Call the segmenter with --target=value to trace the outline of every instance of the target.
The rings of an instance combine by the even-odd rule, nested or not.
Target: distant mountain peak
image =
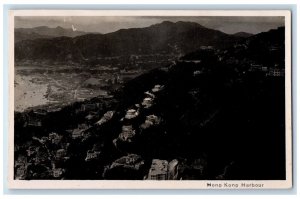
[[[176,23],[174,23],[170,21],[162,21],[164,22],[154,24],[149,27],[154,27],[167,26],[171,26],[175,24]]]
[[[183,21],[172,22],[170,21],[163,21],[160,23],[158,23],[151,26],[164,26],[162,25],[171,26],[186,25],[191,25],[200,27],[204,27],[199,24],[195,22]]]
[[[39,27],[27,28],[15,28],[15,33],[17,33],[15,36],[15,41],[30,40],[40,38],[60,37],[64,36],[67,37],[73,37],[80,36],[88,33],[86,32],[78,31],[74,26],[71,28],[66,28],[59,26],[54,27],[42,26],[37,26]]]
[[[48,29],[50,27],[46,26],[36,26],[38,27],[33,27],[33,29]]]
[[[56,29],[58,29],[63,30],[64,28],[60,26],[57,26]]]
[[[246,38],[252,36],[253,34],[252,33],[242,32],[238,32],[233,34],[234,36]]]
[[[192,25],[201,26],[204,27],[198,23],[194,22],[186,21],[178,21],[174,24],[187,24]]]
[[[164,21],[159,24],[172,25],[174,24],[174,22],[168,21]]]

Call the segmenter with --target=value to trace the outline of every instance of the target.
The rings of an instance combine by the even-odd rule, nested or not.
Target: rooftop
[[[126,156],[124,156],[116,160],[112,163],[111,168],[113,168],[119,166],[124,166],[128,168],[138,169],[145,164],[144,163],[144,162],[140,156],[135,154],[130,154]]]
[[[102,117],[96,124],[100,125],[107,122],[108,120],[112,119],[113,115],[114,115],[114,111],[107,111]]]
[[[127,110],[125,117],[127,119],[131,119],[136,117],[140,114],[139,113],[137,110],[133,109],[128,109],[130,110]]]
[[[149,173],[149,174],[153,175],[166,174],[168,169],[168,161],[166,160],[154,159],[153,158],[152,163]]]
[[[163,86],[159,85],[155,85],[153,89],[152,88],[152,92],[154,92],[154,93],[159,91],[163,89]]]
[[[144,99],[142,103],[142,105],[146,108],[148,108],[152,106],[153,99],[151,98],[148,97],[144,98]]]

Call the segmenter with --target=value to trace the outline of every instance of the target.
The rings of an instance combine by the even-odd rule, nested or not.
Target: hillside
[[[268,67],[272,67],[276,65],[279,68],[284,68],[285,62],[285,27],[279,27],[279,28],[257,34],[247,38],[241,42],[229,48],[224,54],[227,59],[233,55],[239,60],[248,60],[257,64],[260,64]]]
[[[34,116],[34,112],[18,113],[15,124],[16,134],[15,142],[19,148],[14,155],[20,156],[32,147],[40,151],[44,146],[54,153],[61,148],[65,150],[64,159],[57,155],[52,155],[50,160],[45,160],[38,169],[33,163],[28,169],[26,179],[144,179],[148,174],[151,163],[155,160],[178,161],[178,179],[187,180],[199,179],[222,180],[258,180],[285,179],[285,88],[283,76],[268,76],[266,70],[252,70],[252,64],[258,61],[254,52],[258,52],[266,53],[272,50],[272,46],[277,45],[282,46],[282,40],[278,40],[282,32],[282,28],[255,35],[237,45],[242,47],[245,41],[248,47],[237,50],[237,46],[220,52],[212,49],[205,49],[186,55],[171,65],[150,71],[128,82],[124,86],[113,93],[114,97],[110,100],[98,98],[64,107],[61,111],[46,114],[40,118],[43,123],[43,127],[26,126],[29,120]],[[48,171],[52,162],[64,171],[60,176],[54,178]],[[50,135],[54,131],[63,137],[60,142],[56,144],[50,141]],[[93,111],[82,108],[89,104],[94,104]],[[244,60],[239,57],[247,52],[253,52]],[[32,137],[44,138],[45,142],[33,140]],[[266,63],[272,63],[272,57],[267,56]],[[27,158],[34,161],[33,157],[41,157],[37,154]],[[284,53],[284,48],[278,48],[279,54]],[[77,134],[78,130],[82,130],[81,134]]]

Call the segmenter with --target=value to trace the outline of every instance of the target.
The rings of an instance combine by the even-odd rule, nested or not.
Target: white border
[[[11,15],[16,16],[283,16],[290,17],[290,11],[286,10],[11,10]]]
[[[102,189],[275,189],[286,189],[292,187],[292,134],[291,101],[291,13],[287,10],[226,10],[97,10],[16,10],[10,11],[9,38],[9,114],[9,161],[8,187],[14,189]],[[107,180],[32,180],[28,181],[22,180],[13,180],[14,151],[14,93],[14,33],[14,16],[285,16],[285,57],[286,65],[285,69],[286,107],[286,180],[252,181],[167,181],[157,181]],[[262,188],[248,188],[240,187],[242,183],[264,184]],[[239,185],[239,188],[232,188],[224,187],[226,182]],[[207,183],[220,184],[224,186],[216,188],[207,187]]]

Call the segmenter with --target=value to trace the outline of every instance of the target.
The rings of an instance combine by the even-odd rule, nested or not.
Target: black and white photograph
[[[247,11],[186,11],[96,10],[91,11],[83,10],[47,10],[19,10],[10,12],[10,143],[10,185],[14,188],[140,188],[154,188],[243,189],[288,188],[292,187],[291,114],[291,21],[290,12],[285,10]]]

